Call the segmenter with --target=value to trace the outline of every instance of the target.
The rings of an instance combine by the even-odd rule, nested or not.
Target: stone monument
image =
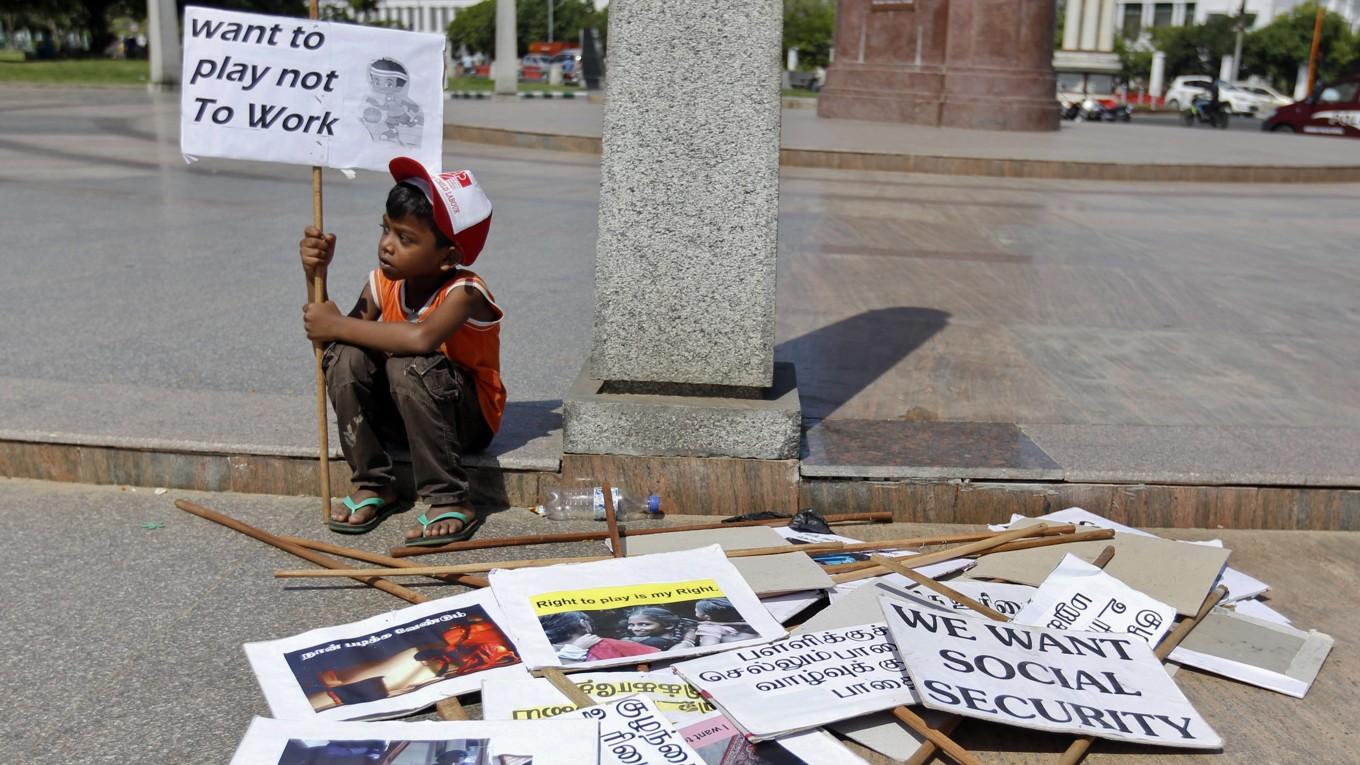
[[[495,94],[514,96],[517,92],[519,62],[517,44],[516,0],[496,0],[496,24],[495,28],[496,42],[495,54],[492,65],[492,72]]]
[[[780,129],[780,64],[782,3],[777,0],[672,1],[616,0],[610,5],[609,64],[605,109],[593,341],[589,362],[564,403],[564,476],[572,454],[790,460],[795,474],[801,422],[792,368],[773,361]]]
[[[818,115],[824,117],[905,122],[935,126],[1011,130],[1057,130],[1058,120],[1052,64],[1055,0],[839,0],[833,60],[818,100]]]

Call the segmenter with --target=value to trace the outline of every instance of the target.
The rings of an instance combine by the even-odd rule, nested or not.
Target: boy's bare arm
[[[474,287],[466,286],[451,290],[445,300],[424,320],[418,323],[374,321],[355,316],[343,317],[333,302],[304,305],[304,321],[309,339],[319,342],[338,341],[396,355],[414,355],[432,353],[471,316],[489,314],[484,297]],[[370,297],[366,286],[361,302]]]

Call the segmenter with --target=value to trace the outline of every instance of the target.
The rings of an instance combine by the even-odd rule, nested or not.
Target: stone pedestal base
[[[801,410],[793,364],[774,364],[773,383],[763,398],[730,398],[711,396],[667,395],[601,392],[604,382],[590,378],[584,370],[563,401],[563,449],[565,453],[657,456],[726,457],[772,460],[797,459],[801,432]]]

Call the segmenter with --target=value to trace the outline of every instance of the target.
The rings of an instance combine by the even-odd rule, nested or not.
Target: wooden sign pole
[[[329,437],[326,382],[322,361],[325,350],[319,342],[314,344],[319,447],[319,475],[323,525],[329,520],[331,512],[331,488],[329,462]],[[312,200],[313,224],[324,236],[323,219],[322,170],[321,166],[312,166]],[[312,280],[310,302],[321,303],[326,301],[326,287],[324,275],[318,273]],[[309,0],[309,18],[315,20],[319,17],[318,0]]]

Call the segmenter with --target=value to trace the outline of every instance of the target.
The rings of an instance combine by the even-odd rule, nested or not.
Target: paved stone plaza
[[[1009,477],[1355,487],[1360,473],[1359,271],[1352,256],[1360,236],[1360,185],[1084,183],[784,168],[781,181],[776,359],[796,362],[809,439],[804,470],[826,475]],[[186,166],[177,152],[177,102],[131,90],[93,91],[6,88],[0,98],[0,174],[8,273],[1,290],[12,311],[0,334],[7,354],[0,404],[4,437],[140,445],[196,445],[258,453],[304,454],[314,449],[312,356],[298,320],[305,293],[294,245],[311,212],[306,168],[212,161]],[[495,229],[480,267],[507,311],[504,365],[511,398],[505,429],[486,460],[511,467],[554,470],[560,451],[558,406],[589,352],[599,157],[450,142],[445,165],[474,167],[497,205]],[[326,221],[342,242],[330,282],[333,295],[347,307],[372,263],[379,204],[389,181],[371,172],[351,181],[327,174]],[[1298,163],[1355,150],[1354,142],[1234,135],[1276,152],[1298,147]],[[954,429],[922,455],[900,447],[944,426]],[[998,457],[980,446],[998,433],[1013,447]],[[835,439],[819,441],[821,420],[842,421]],[[786,110],[786,135],[809,127]],[[1168,142],[1169,130],[1147,127],[1148,141]],[[570,116],[580,104],[546,103]],[[451,103],[452,111],[493,105]]]

